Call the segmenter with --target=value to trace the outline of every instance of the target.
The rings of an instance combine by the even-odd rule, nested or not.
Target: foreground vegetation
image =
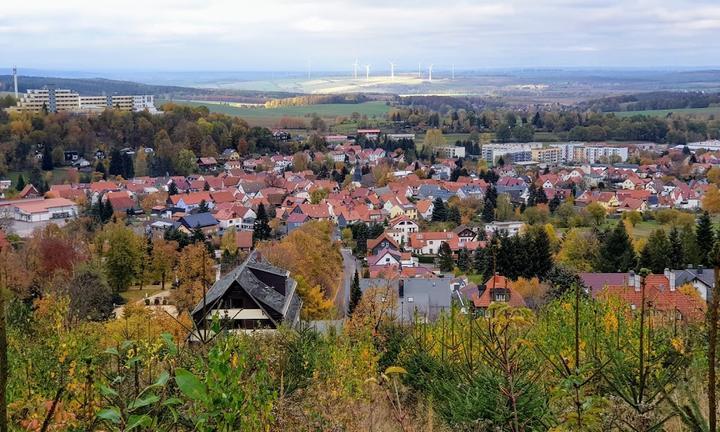
[[[634,310],[614,301],[593,301],[571,288],[536,312],[494,304],[484,316],[472,317],[455,308],[445,311],[434,323],[397,326],[388,312],[397,301],[384,286],[367,292],[342,330],[319,334],[311,329],[283,330],[273,334],[221,335],[205,346],[185,344],[190,322],[138,307],[128,307],[122,320],[103,322],[73,319],[67,298],[61,295],[11,303],[9,320],[10,376],[8,388],[11,425],[17,430],[205,430],[240,431],[278,430],[419,431],[424,430],[507,431],[709,430],[704,384],[708,370],[706,334],[709,329],[701,324],[690,324],[657,314],[651,307]]]

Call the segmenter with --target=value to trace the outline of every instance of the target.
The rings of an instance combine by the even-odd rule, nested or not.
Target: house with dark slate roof
[[[189,233],[198,228],[207,235],[211,235],[217,231],[219,224],[218,220],[211,214],[206,212],[201,213],[191,214],[181,217],[178,221],[182,230]]]
[[[256,330],[274,330],[283,325],[294,327],[299,323],[302,303],[297,291],[297,282],[290,276],[289,271],[273,266],[263,259],[258,252],[253,252],[243,263],[215,282],[207,293],[205,300],[201,300],[190,314],[199,331],[213,326],[209,322],[217,318],[224,326],[223,328],[233,332],[246,332]]]

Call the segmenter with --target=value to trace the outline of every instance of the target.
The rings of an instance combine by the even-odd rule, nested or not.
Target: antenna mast
[[[17,67],[15,66],[13,66],[13,70],[14,90],[14,95],[17,102],[19,98],[18,88],[17,73]]]

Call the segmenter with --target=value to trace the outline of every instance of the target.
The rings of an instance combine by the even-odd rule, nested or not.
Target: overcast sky
[[[388,60],[394,60],[401,69],[417,69],[417,62],[432,63],[441,68],[454,63],[457,68],[596,66],[623,67],[708,66],[720,65],[720,0],[297,0],[23,0],[9,2],[0,9],[0,65],[16,64],[26,68],[47,68],[77,70],[303,70],[310,61],[314,70],[347,70],[355,59],[386,69]]]

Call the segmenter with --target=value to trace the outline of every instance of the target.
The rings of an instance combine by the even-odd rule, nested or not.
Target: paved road
[[[350,249],[342,247],[341,252],[343,259],[343,270],[344,274],[342,291],[336,297],[336,305],[341,312],[340,317],[346,317],[347,309],[349,303],[351,287],[355,271],[357,267],[357,262]]]

